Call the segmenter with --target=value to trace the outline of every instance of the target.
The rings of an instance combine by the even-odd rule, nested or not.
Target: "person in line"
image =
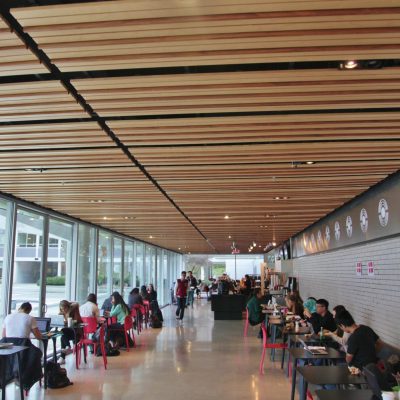
[[[346,362],[351,366],[361,369],[371,363],[377,363],[377,349],[381,344],[379,337],[370,327],[356,324],[350,313],[346,309],[336,316],[336,322],[342,330],[350,335],[347,343]]]
[[[147,290],[148,301],[150,302],[153,301],[157,301],[157,292],[154,288],[154,286],[153,284],[149,284]]]
[[[62,329],[61,344],[61,354],[58,360],[59,365],[65,364],[65,359],[66,355],[71,354],[73,351],[70,346],[70,341],[77,343],[80,339],[83,333],[82,328],[75,329],[70,327],[66,327]],[[79,304],[77,303],[70,302],[67,300],[63,300],[59,303],[60,315],[64,315],[64,323],[66,324],[69,317],[78,324],[80,324],[83,322],[79,311]]]
[[[175,296],[177,300],[176,319],[182,321],[184,316],[184,311],[186,304],[187,295],[188,289],[188,281],[186,278],[186,271],[182,271],[181,274],[181,278],[177,280],[175,287]]]
[[[188,271],[188,278],[187,276],[188,284],[188,294],[186,304],[186,306],[192,305],[190,306],[193,307],[194,299],[194,292],[197,286],[197,280],[193,275],[192,271]]]
[[[197,299],[200,299],[201,297],[201,289],[203,284],[200,278],[198,281],[198,284],[196,288],[196,295]]]
[[[21,304],[19,308],[17,313],[7,315],[4,321],[3,326],[2,335],[3,337],[24,338],[29,338],[32,333],[36,339],[41,339],[42,335],[37,327],[36,319],[28,314],[32,311],[32,307],[29,301]]]
[[[316,312],[312,314],[309,319],[315,334],[319,334],[323,330],[327,330],[331,332],[336,332],[337,326],[333,317],[329,310],[329,302],[324,299],[319,299],[316,303]]]
[[[293,313],[295,315],[300,316],[302,320],[304,317],[304,309],[303,305],[299,300],[297,296],[293,294],[289,294],[285,299],[287,307],[289,312]]]
[[[341,328],[339,326],[336,331],[332,332],[328,330],[324,330],[324,335],[330,337],[336,342],[340,345],[340,350],[344,352],[347,352],[347,346],[348,340],[351,334],[347,332],[343,332]],[[336,317],[340,315],[343,311],[347,311],[343,305],[338,305],[333,308],[332,313],[336,321]]]
[[[244,278],[244,289],[243,294],[248,297],[250,296],[252,287],[252,282],[248,274],[246,274]]]
[[[112,347],[117,349],[123,342],[125,337],[123,332],[125,317],[130,314],[130,310],[123,299],[119,292],[115,291],[112,295],[112,303],[113,305],[109,314],[110,317],[115,317],[117,321],[116,323],[113,323],[108,326],[108,331],[109,335],[108,339]]]
[[[105,299],[101,307],[101,309],[105,312],[109,312],[111,310],[112,306],[112,295],[111,295]]]
[[[86,303],[85,303],[79,307],[79,312],[81,317],[95,317],[99,322],[100,318],[100,311],[97,304],[97,298],[96,294],[92,293],[90,293],[87,298],[87,299]]]
[[[139,305],[143,305],[143,299],[141,295],[140,294],[139,288],[133,288],[128,297],[128,306],[130,310],[137,304]]]

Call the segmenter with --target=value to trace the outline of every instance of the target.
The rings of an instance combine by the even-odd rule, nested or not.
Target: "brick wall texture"
[[[300,293],[304,300],[310,296],[327,299],[330,304],[330,309],[339,304],[344,305],[350,311],[357,323],[368,325],[380,336],[383,341],[400,348],[400,237],[396,237],[325,253],[302,257],[293,260],[294,274],[299,280]],[[375,276],[368,276],[367,265],[371,260],[374,264]],[[362,275],[357,277],[356,268],[357,262],[362,262]]]

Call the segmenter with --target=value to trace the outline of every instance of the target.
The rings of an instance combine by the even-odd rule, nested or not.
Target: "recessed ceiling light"
[[[350,61],[346,61],[341,64],[342,68],[347,69],[353,69],[357,67],[358,67],[358,62],[353,60],[348,60]]]
[[[253,247],[256,247],[257,246],[256,242],[253,241]]]
[[[272,244],[275,248],[276,245],[276,242],[272,242]]]
[[[307,161],[306,164],[309,165],[315,164],[315,161]]]
[[[153,239],[153,236],[151,235],[150,234],[149,239]]]
[[[230,235],[227,237],[230,239],[233,237]]]
[[[179,250],[181,250],[180,246],[178,249]]]
[[[275,200],[279,200],[282,199],[278,196],[274,197]]]
[[[107,219],[106,215],[104,218],[103,216],[103,220],[107,220]]]
[[[229,219],[230,218],[229,215],[225,215],[224,218],[225,219]]]
[[[289,198],[286,196],[284,196],[283,199],[286,200]]]

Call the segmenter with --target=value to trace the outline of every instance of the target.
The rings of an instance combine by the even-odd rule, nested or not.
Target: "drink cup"
[[[72,327],[73,325],[73,319],[70,317],[68,317],[67,320],[67,325],[68,327]]]

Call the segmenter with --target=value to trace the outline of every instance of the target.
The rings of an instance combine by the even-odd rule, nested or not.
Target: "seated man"
[[[336,321],[339,327],[345,332],[349,333],[350,337],[348,339],[347,346],[346,360],[349,365],[361,369],[371,363],[376,363],[377,361],[376,346],[380,345],[380,340],[378,336],[370,327],[363,325],[357,325],[349,312],[346,309],[336,316]]]
[[[319,299],[316,303],[316,312],[311,315],[310,321],[312,325],[315,334],[318,334],[321,330],[327,330],[331,332],[336,331],[337,327],[333,316],[328,309],[329,305],[328,301],[324,299]]]
[[[248,320],[250,324],[250,325],[254,326],[259,324],[263,322],[265,318],[265,314],[262,313],[261,305],[262,303],[263,296],[259,287],[254,290],[254,294],[248,302],[247,305],[248,313],[249,315]]]

